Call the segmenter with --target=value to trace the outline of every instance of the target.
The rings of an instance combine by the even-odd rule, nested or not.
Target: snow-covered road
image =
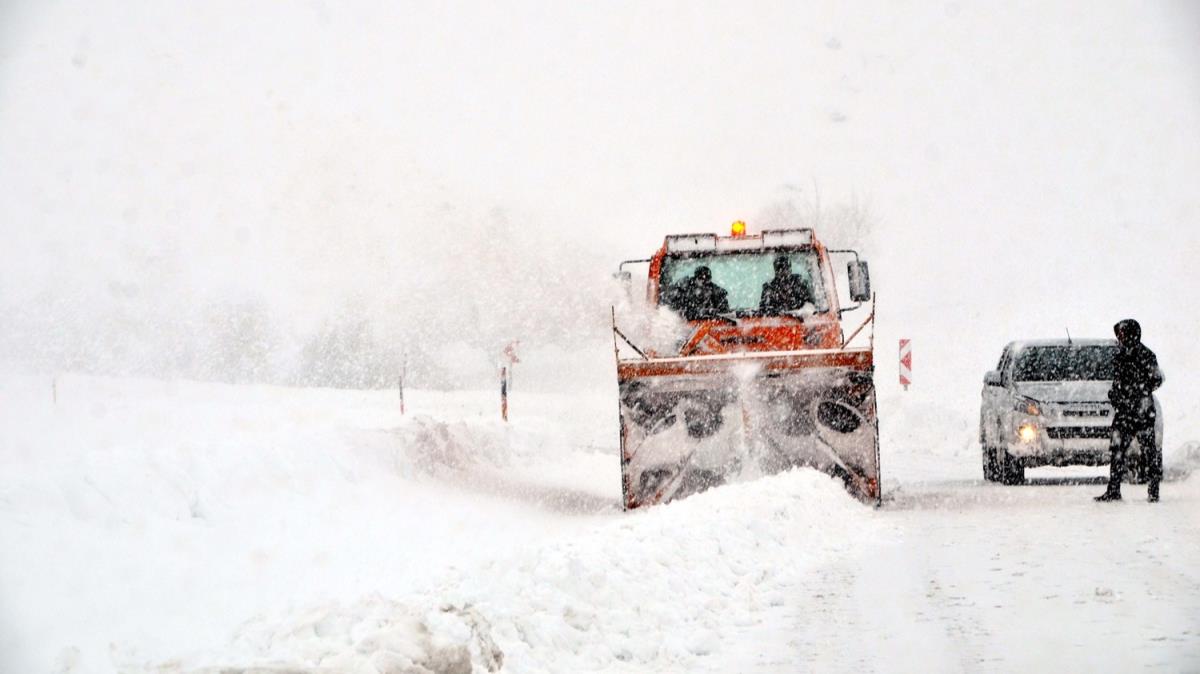
[[[884,443],[886,502],[881,509],[864,508],[823,475],[802,471],[715,489],[684,501],[633,513],[621,513],[607,394],[520,394],[509,426],[494,420],[494,393],[413,393],[408,417],[399,417],[391,392],[352,392],[66,377],[52,403],[45,377],[0,378],[0,662],[2,672],[204,672],[268,666],[291,672],[482,671],[917,671],[930,672],[1040,670],[1186,671],[1200,661],[1200,478],[1166,483],[1158,505],[1144,502],[1144,487],[1127,486],[1125,503],[1096,504],[1100,470],[1030,470],[1030,485],[1009,488],[980,482],[969,420],[909,414]]]
[[[822,566],[805,579],[794,604],[794,660],[815,671],[1177,671],[1200,666],[1200,494],[1196,481],[1168,484],[1161,504],[1145,503],[1145,488],[1126,486],[1123,504],[1097,504],[1090,499],[1104,489],[1101,478],[1061,478],[1052,471],[1038,471],[1052,477],[1034,477],[1027,486],[1006,487],[967,480],[905,485],[875,517],[885,525],[879,540],[865,546],[865,553]]]

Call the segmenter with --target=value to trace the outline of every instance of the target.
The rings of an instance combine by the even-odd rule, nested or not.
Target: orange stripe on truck
[[[617,368],[619,382],[647,377],[728,373],[732,367],[743,364],[760,366],[766,372],[812,368],[843,367],[860,370],[870,370],[873,366],[873,355],[870,349],[849,349],[845,350],[812,351],[800,353],[785,353],[773,354],[766,352],[696,356],[685,358],[665,358],[629,360],[620,361]]]

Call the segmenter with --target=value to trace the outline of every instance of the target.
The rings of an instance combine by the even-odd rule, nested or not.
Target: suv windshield
[[[1015,364],[1013,377],[1015,381],[1109,381],[1113,379],[1113,360],[1117,352],[1118,346],[1098,346],[1037,346],[1024,348],[1018,356]]]
[[[819,257],[814,250],[797,251],[770,251],[694,254],[686,256],[669,256],[664,260],[661,275],[660,302],[674,307],[673,297],[681,296],[698,269],[705,266],[711,271],[711,282],[728,293],[729,310],[736,312],[752,312],[781,313],[769,307],[760,308],[764,286],[775,277],[774,265],[777,258],[787,258],[791,272],[807,290],[810,301],[804,304],[819,312],[829,311],[828,297],[821,279]],[[790,284],[780,283],[780,294],[796,286],[794,277]]]

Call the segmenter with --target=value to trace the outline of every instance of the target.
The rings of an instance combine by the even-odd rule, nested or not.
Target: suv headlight
[[[1024,443],[1032,443],[1037,439],[1038,431],[1037,427],[1029,423],[1025,423],[1020,426],[1018,430],[1018,438]]]
[[[1039,402],[1031,398],[1025,397],[1018,397],[1015,402],[1013,408],[1015,410],[1031,416],[1040,416],[1041,412]]]

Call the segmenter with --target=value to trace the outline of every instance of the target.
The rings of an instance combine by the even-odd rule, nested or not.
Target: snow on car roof
[[[1058,346],[1074,346],[1078,347],[1091,346],[1116,346],[1118,342],[1114,339],[1072,339],[1060,338],[1056,339],[1014,340],[1006,346],[1014,350],[1021,350],[1031,347]]]

